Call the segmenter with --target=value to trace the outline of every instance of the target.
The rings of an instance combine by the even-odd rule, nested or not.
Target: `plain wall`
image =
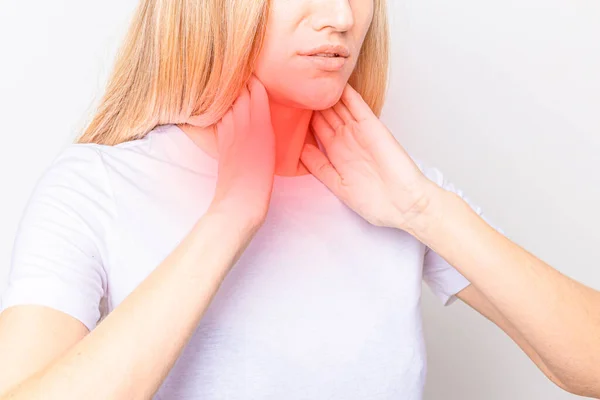
[[[600,42],[600,2],[555,0],[478,1],[389,0],[393,35],[391,83],[382,119],[409,152],[443,171],[463,191],[514,241],[567,275],[600,290],[600,263],[595,252],[600,239],[596,224],[600,221]],[[29,2],[4,0],[0,4],[0,109],[3,144],[0,148],[0,181],[3,187],[0,220],[0,291],[6,286],[13,240],[25,204],[39,176],[63,147],[73,140],[101,95],[111,64],[136,2],[131,0]],[[458,301],[446,309],[424,288],[423,302],[429,369],[425,400],[470,400],[547,400],[576,398],[554,386],[501,330]]]

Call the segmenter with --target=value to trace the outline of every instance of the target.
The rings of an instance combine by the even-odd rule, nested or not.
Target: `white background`
[[[407,150],[427,163],[438,167],[517,243],[567,275],[600,290],[600,261],[598,257],[600,200],[600,3],[590,0],[509,0],[499,1],[471,0],[390,0],[393,42],[391,85],[383,119]],[[0,7],[0,107],[2,142],[0,149],[0,178],[3,204],[0,208],[0,291],[6,286],[13,238],[22,212],[37,179],[55,156],[82,128],[101,94],[112,61],[136,2],[132,0],[105,0],[101,2],[62,0],[53,2],[2,0]],[[426,288],[422,300],[429,354],[429,373],[425,400],[532,400],[575,399],[554,386],[500,330],[460,302],[444,309]]]

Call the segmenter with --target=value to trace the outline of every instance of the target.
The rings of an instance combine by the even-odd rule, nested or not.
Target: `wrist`
[[[260,226],[240,216],[235,216],[223,209],[210,208],[196,223],[190,234],[190,245],[187,254],[195,259],[202,259],[206,265],[214,265],[217,269],[218,277],[217,281],[221,281],[246,249]]]
[[[252,213],[246,211],[246,207],[241,207],[234,204],[230,204],[226,201],[219,202],[213,202],[208,208],[206,214],[208,216],[212,219],[219,220],[223,225],[251,235],[261,226],[265,218],[265,213],[256,212]]]
[[[423,242],[427,241],[428,238],[442,222],[444,213],[443,210],[445,204],[453,194],[433,182],[428,182],[424,188],[422,198],[416,210],[406,222],[406,226],[401,228]]]
[[[245,250],[252,240],[262,224],[263,220],[243,211],[238,207],[229,207],[222,202],[218,204],[212,204],[202,218],[211,226],[212,231],[216,233],[217,240],[214,244],[227,250],[225,251],[233,256],[232,266]]]

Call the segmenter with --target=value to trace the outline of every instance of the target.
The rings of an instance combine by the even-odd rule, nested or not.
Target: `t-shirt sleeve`
[[[432,291],[441,301],[443,305],[450,305],[457,299],[456,294],[468,286],[471,283],[459,272],[442,257],[428,247],[426,247],[423,268],[423,279],[427,285]],[[434,167],[426,166],[419,161],[415,161],[425,175],[439,186],[447,190],[456,194],[464,200],[480,217],[501,234],[505,235],[504,231],[493,223],[487,216],[483,214],[482,209],[466,196],[465,193],[448,180],[440,170]]]
[[[100,317],[100,301],[106,291],[106,275],[103,263],[107,225],[112,212],[112,200],[100,151],[87,144],[72,144],[62,151],[37,182],[20,220],[13,246],[8,285],[1,298],[0,311],[12,306],[29,304],[46,306],[65,313],[79,320],[91,330],[95,327]]]

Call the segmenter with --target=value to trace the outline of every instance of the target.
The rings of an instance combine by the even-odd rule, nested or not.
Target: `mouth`
[[[316,54],[311,54],[308,56],[323,57],[327,57],[334,58],[341,57],[340,54],[336,53],[330,54],[332,53],[318,53]]]
[[[308,61],[308,65],[312,68],[327,72],[332,72],[341,71],[347,63],[350,56],[350,53],[348,48],[342,45],[336,44],[324,44],[301,53],[300,54],[304,60]]]
[[[302,55],[316,57],[339,58],[348,58],[350,54],[348,48],[344,46],[340,45],[329,44],[326,44],[313,48],[301,54]]]

